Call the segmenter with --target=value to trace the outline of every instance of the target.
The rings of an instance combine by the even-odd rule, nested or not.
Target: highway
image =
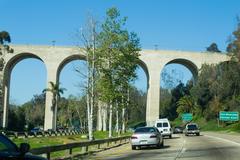
[[[87,158],[87,159],[102,160],[147,160],[145,159],[154,160],[213,160],[240,160],[240,136],[236,134],[222,134],[210,132],[205,132],[200,134],[202,136],[187,136],[187,137],[182,134],[175,134],[172,139],[164,139],[165,144],[164,148],[160,149],[152,148],[144,148],[137,150],[131,151],[131,144],[126,144],[112,149],[97,153]]]

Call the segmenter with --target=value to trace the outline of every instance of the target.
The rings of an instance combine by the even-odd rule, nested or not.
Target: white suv
[[[166,118],[162,118],[164,119],[160,119],[156,120],[155,124],[154,126],[158,128],[159,132],[163,135],[161,136],[169,136],[169,138],[172,138],[172,131],[170,123],[168,119]]]

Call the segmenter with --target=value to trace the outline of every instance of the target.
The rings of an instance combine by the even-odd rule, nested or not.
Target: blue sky
[[[236,17],[240,12],[240,1],[236,0],[203,0],[199,1],[193,0],[123,0],[57,0],[41,0],[37,1],[31,0],[0,0],[0,30],[7,30],[11,35],[13,44],[36,44],[51,45],[53,40],[56,41],[56,45],[74,45],[74,41],[73,36],[76,30],[83,26],[88,13],[92,13],[99,21],[103,20],[107,8],[115,6],[121,11],[121,16],[128,16],[127,26],[129,30],[137,33],[140,38],[143,49],[153,49],[157,43],[159,49],[174,50],[199,51],[204,51],[207,46],[212,42],[216,42],[221,50],[225,50],[228,38],[236,27]],[[12,75],[10,97],[19,104],[31,98],[33,93],[40,93],[42,89],[46,86],[45,70],[44,65],[39,61],[25,60],[18,63],[14,69]],[[76,94],[72,85],[74,80],[65,79],[71,74],[72,67],[78,63],[76,61],[75,64],[70,63],[63,69],[62,76],[62,85],[69,90],[66,94]],[[31,68],[39,71],[38,76],[44,78],[31,79],[36,71],[27,70]],[[191,76],[187,71],[183,71],[183,79],[187,79]],[[139,70],[140,79],[144,81],[144,74]],[[23,81],[21,79],[25,73],[29,77]],[[20,87],[26,86],[24,94]],[[137,82],[139,87],[144,86],[141,82]],[[32,89],[34,85],[37,89]],[[30,65],[35,67],[29,67]]]

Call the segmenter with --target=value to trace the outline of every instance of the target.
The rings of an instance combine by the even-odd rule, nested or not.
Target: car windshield
[[[197,129],[197,125],[188,125],[187,128],[190,129]]]
[[[144,133],[155,132],[155,129],[151,127],[148,127],[144,128],[137,128],[135,131],[135,133]]]
[[[4,136],[2,135],[0,135],[0,152],[5,151],[7,151],[12,152],[10,151],[16,152],[16,148],[17,149],[15,145],[8,139]]]

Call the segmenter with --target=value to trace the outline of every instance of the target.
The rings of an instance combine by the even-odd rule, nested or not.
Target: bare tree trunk
[[[88,138],[89,140],[93,140],[93,136],[92,125],[92,119],[91,112],[92,114],[91,107],[90,97],[89,88],[89,74],[90,76],[89,69],[89,65],[88,67],[88,72],[87,70],[88,74],[87,72],[88,77],[86,78],[88,78],[87,83],[87,111],[88,125]]]
[[[53,130],[55,131],[57,128],[57,111],[58,101],[58,97],[56,96],[54,96],[55,100],[54,106],[54,110],[53,113],[54,111],[53,117],[54,115],[53,119],[54,123],[53,121]]]
[[[107,110],[108,112],[106,104],[104,104],[103,111],[103,131],[107,131],[107,114],[108,116]]]
[[[79,120],[80,127],[82,128],[83,126],[82,120],[80,114],[79,110],[77,108],[75,104],[74,107],[75,105],[75,109],[77,113]]]
[[[116,128],[115,126],[116,130],[116,131],[118,134],[119,136],[119,114],[118,107],[118,103],[116,103]]]
[[[68,117],[68,118],[71,128],[73,128],[72,119],[72,114],[70,110],[69,106],[68,104],[67,109],[68,115],[67,113]]]
[[[126,130],[125,127],[125,108],[122,108],[122,131],[124,134]]]
[[[113,137],[112,136],[112,104],[110,101],[109,112],[109,138]]]
[[[102,131],[103,129],[103,114],[102,103],[99,99],[98,103],[98,107],[97,120],[97,129],[98,131]]]

